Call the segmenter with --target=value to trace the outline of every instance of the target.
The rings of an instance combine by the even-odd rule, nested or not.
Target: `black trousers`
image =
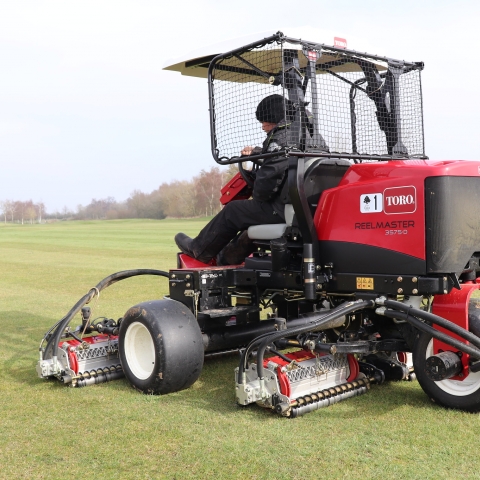
[[[237,200],[229,203],[201,230],[197,237],[193,239],[191,247],[196,259],[206,263],[216,256],[228,245],[227,263],[231,264],[240,263],[239,261],[231,261],[234,257],[242,260],[251,253],[253,244],[245,234],[237,236],[241,232],[254,225],[284,223],[284,206],[276,203],[261,202],[254,200]]]

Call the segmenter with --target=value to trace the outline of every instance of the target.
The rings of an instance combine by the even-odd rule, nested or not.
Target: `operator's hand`
[[[251,155],[254,149],[254,147],[250,146],[246,146],[242,149],[241,154],[241,155],[245,155],[247,156]]]

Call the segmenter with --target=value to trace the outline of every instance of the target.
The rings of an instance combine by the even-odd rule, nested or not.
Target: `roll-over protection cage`
[[[287,154],[322,157],[348,158],[355,160],[425,159],[424,146],[422,97],[420,73],[424,63],[401,61],[288,37],[279,32],[272,36],[220,55],[195,59],[190,66],[208,67],[208,75],[212,154],[217,163],[226,164],[244,161],[239,155],[243,147],[261,145],[264,137],[255,115],[256,106],[264,98],[272,94],[282,95],[284,102],[284,120],[287,127]],[[275,154],[264,153],[248,157],[253,160]]]

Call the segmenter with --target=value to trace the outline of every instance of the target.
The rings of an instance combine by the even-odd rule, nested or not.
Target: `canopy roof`
[[[162,69],[180,72],[183,75],[204,78],[208,77],[208,67],[212,59],[218,55],[230,52],[244,45],[248,45],[256,41],[261,44],[262,37],[258,35],[239,38],[202,48],[188,54],[167,61]],[[294,39],[288,37],[283,44],[283,49],[302,50],[305,43],[314,48],[321,48],[322,54],[317,61],[317,73],[322,73],[328,70],[335,73],[346,72],[362,72],[361,67],[353,60],[358,58],[375,64],[380,72],[387,69],[387,62],[366,57],[353,51],[331,47],[313,42]],[[281,44],[274,43],[265,50],[254,49],[250,51],[241,52],[241,58],[234,56],[222,60],[222,68],[229,70],[241,70],[246,74],[240,78],[236,77],[238,81],[247,82],[251,81],[264,83],[266,79],[260,75],[248,66],[248,62],[268,75],[276,75],[282,68]],[[305,55],[299,55],[300,68],[304,68],[308,64]],[[215,74],[217,79],[221,80],[222,71]],[[231,76],[227,78],[231,80]]]

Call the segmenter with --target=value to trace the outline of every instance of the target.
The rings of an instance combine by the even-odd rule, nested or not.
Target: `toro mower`
[[[135,389],[148,394],[165,394],[187,388],[199,378],[205,357],[238,351],[241,359],[235,373],[235,394],[238,405],[256,403],[286,417],[294,417],[367,392],[374,383],[417,379],[425,393],[440,406],[474,412],[480,410],[480,304],[475,295],[480,286],[480,162],[428,160],[424,147],[421,75],[423,63],[397,60],[293,38],[280,33],[226,52],[212,51],[170,64],[166,69],[208,80],[212,154],[217,164],[238,164],[239,172],[222,190],[222,204],[250,197],[257,169],[270,158],[287,160],[288,167],[281,187],[287,190],[290,201],[285,206],[285,223],[252,226],[247,231],[257,250],[238,265],[220,266],[202,263],[184,254],[178,254],[177,267],[167,272],[152,270],[125,271],[109,276],[88,293],[43,338],[37,370],[40,377],[53,377],[77,387],[125,376]],[[169,296],[132,306],[120,321],[92,319],[87,303],[110,283],[143,273],[168,277]],[[274,93],[284,98],[286,144],[273,151],[253,150],[247,159],[239,154],[246,145],[262,145],[263,137],[254,113],[259,101]],[[82,315],[78,327],[69,327],[77,312]]]

